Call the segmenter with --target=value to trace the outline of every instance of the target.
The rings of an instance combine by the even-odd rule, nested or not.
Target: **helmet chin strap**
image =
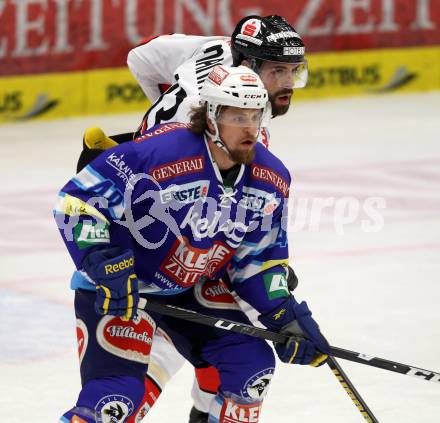
[[[206,136],[211,139],[213,143],[226,153],[231,158],[231,154],[229,150],[221,139],[220,137],[218,128],[217,123],[215,119],[210,118],[210,121],[214,128],[215,132],[214,134],[210,133],[207,128],[205,132]]]

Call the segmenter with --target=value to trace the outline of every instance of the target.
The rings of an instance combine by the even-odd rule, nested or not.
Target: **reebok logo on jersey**
[[[134,257],[132,257],[128,259],[125,259],[115,264],[109,264],[104,267],[106,275],[116,273],[134,266]]]
[[[167,163],[161,166],[151,169],[149,173],[157,182],[163,181],[174,177],[197,172],[204,170],[204,156],[199,156],[180,160],[175,162]]]
[[[256,164],[252,164],[251,169],[251,174],[253,178],[270,183],[278,189],[284,196],[284,197],[288,197],[289,193],[289,185],[285,179],[281,177],[278,173],[270,169]]]
[[[276,298],[286,297],[290,295],[289,293],[287,281],[284,274],[278,273],[270,273],[264,275],[263,278],[269,300],[272,300]]]

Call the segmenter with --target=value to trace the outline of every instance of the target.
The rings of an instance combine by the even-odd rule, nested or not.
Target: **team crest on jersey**
[[[96,421],[99,423],[113,423],[124,422],[129,415],[134,411],[134,405],[131,399],[127,397],[122,395],[117,394],[115,395],[109,395],[104,397],[100,399],[95,408],[96,416]]]
[[[220,309],[224,309],[241,310],[225,283],[221,280],[209,280],[207,279],[196,284],[194,290],[194,294],[197,301],[202,305],[209,308]]]
[[[274,368],[268,368],[259,372],[247,380],[242,390],[241,391],[241,395],[246,398],[262,400],[266,394],[272,377],[274,372]]]
[[[81,319],[77,319],[76,322],[76,328],[77,340],[78,350],[79,360],[80,366],[86,351],[88,343],[88,339],[89,337],[87,328],[85,324]]]
[[[116,316],[104,316],[100,321],[96,330],[96,337],[99,344],[103,349],[117,356],[133,361],[139,362],[145,364],[149,363],[149,357],[151,349],[153,335],[156,327],[154,320],[145,312],[138,310],[137,316],[134,320],[124,321]]]

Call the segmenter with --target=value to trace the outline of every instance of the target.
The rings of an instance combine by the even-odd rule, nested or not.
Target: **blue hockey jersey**
[[[205,137],[194,134],[183,123],[169,123],[154,127],[134,142],[125,143],[104,152],[67,183],[61,190],[55,212],[57,224],[78,271],[82,272],[81,264],[85,256],[96,249],[117,246],[134,251],[136,273],[140,281],[140,293],[176,294],[192,287],[203,277],[218,278],[227,272],[237,294],[261,313],[269,312],[289,293],[284,275],[288,260],[288,245],[284,224],[287,218],[287,200],[291,176],[283,164],[259,142],[256,146],[256,155],[252,164],[241,166],[233,186],[225,186],[220,172],[212,157]],[[84,274],[90,284],[95,283]]]

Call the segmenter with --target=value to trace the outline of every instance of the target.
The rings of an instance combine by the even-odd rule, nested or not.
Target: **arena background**
[[[290,111],[271,122],[271,151],[281,158],[293,176],[289,228],[290,261],[300,279],[295,297],[307,300],[321,328],[333,345],[440,372],[440,339],[440,143],[440,107],[439,48],[440,0],[235,0],[0,0],[0,166],[2,171],[0,245],[0,417],[6,423],[56,423],[61,414],[72,407],[81,388],[72,291],[68,286],[74,266],[54,223],[52,211],[59,190],[74,174],[85,128],[99,125],[110,135],[135,129],[148,103],[125,67],[126,53],[140,39],[166,32],[229,34],[236,20],[250,12],[285,15],[305,38],[311,70],[308,88],[296,91]],[[360,423],[366,421],[326,365],[316,370],[308,366],[290,366],[279,363],[263,408],[261,423]],[[342,366],[381,423],[438,423],[440,413],[439,384],[340,360]],[[190,394],[193,378],[193,368],[188,364],[171,380],[144,422],[159,423],[185,421],[193,403]],[[367,207],[371,200],[379,200],[387,207],[375,209],[382,225],[373,228]]]
[[[213,34],[230,34],[236,22],[246,14],[280,14],[288,19],[305,40],[310,69],[309,87],[296,93],[299,99],[359,95],[376,95],[440,89],[440,2],[435,0],[271,0],[117,0],[2,0],[0,6],[0,122],[34,119],[48,119],[87,114],[99,114],[143,111],[149,103],[125,66],[128,51],[143,39],[164,33]]]

